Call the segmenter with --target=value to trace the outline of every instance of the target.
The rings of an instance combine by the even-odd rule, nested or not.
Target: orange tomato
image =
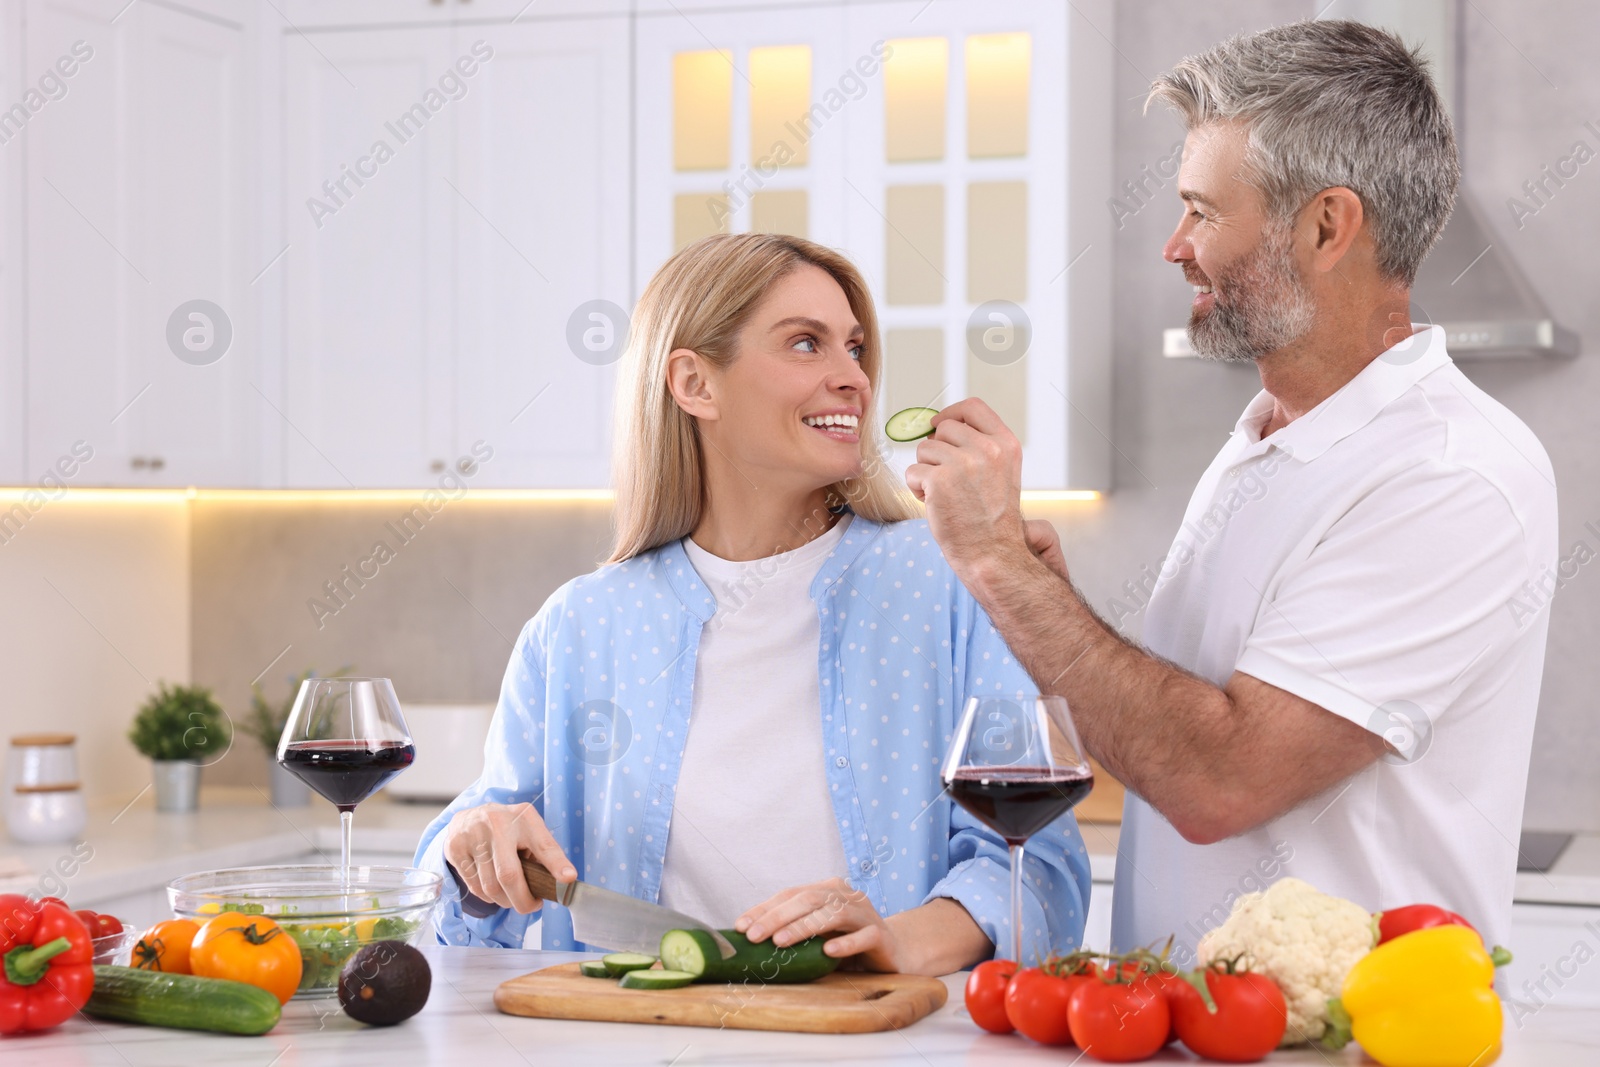
[[[190,955],[192,942],[199,930],[198,923],[187,919],[175,919],[156,923],[144,932],[132,951],[130,965],[136,968],[175,974],[191,974]]]
[[[194,975],[244,982],[265,989],[285,1004],[293,996],[301,980],[302,964],[300,949],[293,939],[272,920],[260,915],[247,915],[236,912],[222,912],[201,926],[191,945],[190,964]]]

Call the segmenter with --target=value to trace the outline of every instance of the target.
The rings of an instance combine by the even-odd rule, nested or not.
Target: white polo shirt
[[[1393,750],[1367,769],[1256,830],[1207,846],[1188,844],[1158,812],[1130,793],[1125,806],[1114,894],[1113,944],[1119,951],[1175,936],[1187,960],[1203,932],[1223,921],[1238,896],[1290,875],[1374,910],[1431,901],[1461,913],[1492,943],[1508,943],[1519,836],[1557,553],[1556,494],[1551,466],[1538,440],[1520,420],[1469,381],[1446,354],[1443,329],[1432,325],[1383,354],[1325,402],[1264,440],[1259,435],[1274,406],[1266,391],[1256,396],[1196,488],[1146,611],[1143,639],[1149,649],[1221,687],[1237,671],[1284,689],[1385,737]]]

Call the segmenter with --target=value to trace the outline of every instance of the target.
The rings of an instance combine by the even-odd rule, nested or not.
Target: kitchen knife
[[[568,909],[572,917],[574,938],[581,942],[616,951],[625,951],[657,956],[662,935],[672,929],[701,929],[711,933],[723,959],[731,958],[736,951],[726,937],[706,923],[670,909],[580,881],[561,885],[546,867],[525,853],[520,856],[528,886],[536,897],[560,904]]]

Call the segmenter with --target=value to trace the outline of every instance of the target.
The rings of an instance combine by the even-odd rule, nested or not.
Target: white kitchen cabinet
[[[1025,483],[1033,489],[1105,485],[1108,342],[1103,198],[1108,186],[1107,51],[1088,25],[1104,18],[1101,0],[1084,0],[1080,17],[1016,0],[967,5],[609,0],[287,0],[282,4],[124,5],[123,0],[24,0],[4,29],[23,36],[19,67],[0,66],[0,84],[20,93],[80,38],[95,54],[26,125],[26,151],[0,159],[0,222],[17,222],[0,243],[0,477],[31,482],[80,441],[94,452],[75,484],[369,488],[433,486],[484,443],[494,458],[469,469],[476,487],[589,487],[607,485],[615,363],[573,337],[626,336],[626,312],[656,267],[697,230],[787,229],[848,252],[876,294],[889,349],[880,411],[912,402],[942,405],[970,392],[995,398],[1027,440]],[[976,38],[1027,36],[1026,148],[1010,154],[968,151],[966,53]],[[1032,329],[1028,356],[1014,366],[988,366],[968,352],[986,288],[973,280],[981,198],[998,191],[1015,233],[999,254]],[[943,150],[927,158],[891,158],[885,44],[938,40],[946,50],[937,120]],[[674,85],[680,57],[698,53],[726,66],[720,159],[678,160]],[[218,304],[232,329],[231,348],[218,360],[180,358],[167,342],[169,319],[193,299]],[[914,248],[895,225],[898,192],[937,191],[938,242]],[[896,291],[895,248],[942,282],[931,298]],[[805,158],[774,168],[761,161],[780,140]],[[207,322],[178,316],[177,332],[204,339]]]
[[[447,24],[458,22],[514,21],[519,24],[534,23],[545,19],[629,14],[633,0],[455,0],[277,0],[283,14],[280,23],[288,32],[322,28]]]
[[[283,481],[290,486],[373,487],[431,485],[484,442],[494,457],[471,472],[473,486],[594,486],[606,483],[612,367],[587,364],[568,350],[567,321],[583,302],[599,299],[628,304],[627,19],[606,18],[384,28],[308,34],[305,46],[285,40],[287,223]]]
[[[254,440],[245,417],[254,325],[245,298],[245,228],[250,190],[246,168],[246,24],[171,7],[110,2],[72,3],[32,0],[26,5],[26,79],[35,85],[53,69],[62,73],[60,95],[31,114],[18,138],[25,148],[26,270],[19,282],[26,313],[26,478],[31,482],[63,456],[93,454],[68,480],[72,484],[134,485],[247,484],[254,480]],[[179,309],[192,300],[206,300],[222,313],[192,320]]]
[[[22,329],[24,305],[21,278],[24,245],[23,236],[25,218],[21,153],[0,148],[0,484],[20,485],[26,478],[25,365]],[[22,54],[23,22],[20,6],[0,7],[0,99],[11,100],[21,99],[26,83],[19,60]]]
[[[437,82],[457,60],[450,26],[299,35],[284,40],[286,246],[283,267],[286,291],[282,398],[284,481],[288,486],[347,488],[423,484],[446,463],[452,443],[454,222],[452,181],[455,111],[449,102],[430,109]]]
[[[472,475],[473,486],[583,488],[608,485],[613,385],[617,367],[606,355],[619,354],[627,323],[602,314],[601,329],[613,329],[616,349],[596,355],[568,335],[575,314],[585,331],[594,326],[582,309],[598,300],[628,310],[630,300],[629,20],[620,17],[457,28],[457,40],[478,34],[495,50],[470,92],[457,106],[457,150],[454,182],[456,398],[454,456],[468,453],[479,440],[493,448],[493,458]]]
[[[881,416],[908,405],[944,406],[971,394],[989,399],[1025,443],[1023,485],[1034,489],[1103,488],[1109,481],[1109,411],[1108,226],[1102,206],[1109,189],[1110,113],[1101,87],[1110,78],[1107,50],[1088,22],[1107,15],[1093,3],[1075,20],[1064,6],[997,0],[982,4],[930,5],[919,0],[866,4],[756,4],[734,9],[661,0],[640,5],[636,70],[636,290],[676,248],[705,233],[777,229],[841,249],[863,270],[876,300],[887,356],[877,401]],[[893,461],[903,468],[915,450],[899,447]]]

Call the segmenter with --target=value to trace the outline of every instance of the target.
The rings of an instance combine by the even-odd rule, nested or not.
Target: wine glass
[[[1082,748],[1065,699],[1054,695],[1026,695],[1011,699],[978,697],[968,699],[941,770],[941,781],[954,800],[978,820],[1005,839],[1010,849],[1013,959],[1022,966],[1022,860],[1025,841],[1081,801],[1093,789],[1093,771]]]
[[[389,678],[337,677],[304,679],[279,741],[276,757],[279,763],[339,809],[341,826],[341,883],[348,887],[351,856],[351,835],[354,807],[414,762],[415,749]]]

